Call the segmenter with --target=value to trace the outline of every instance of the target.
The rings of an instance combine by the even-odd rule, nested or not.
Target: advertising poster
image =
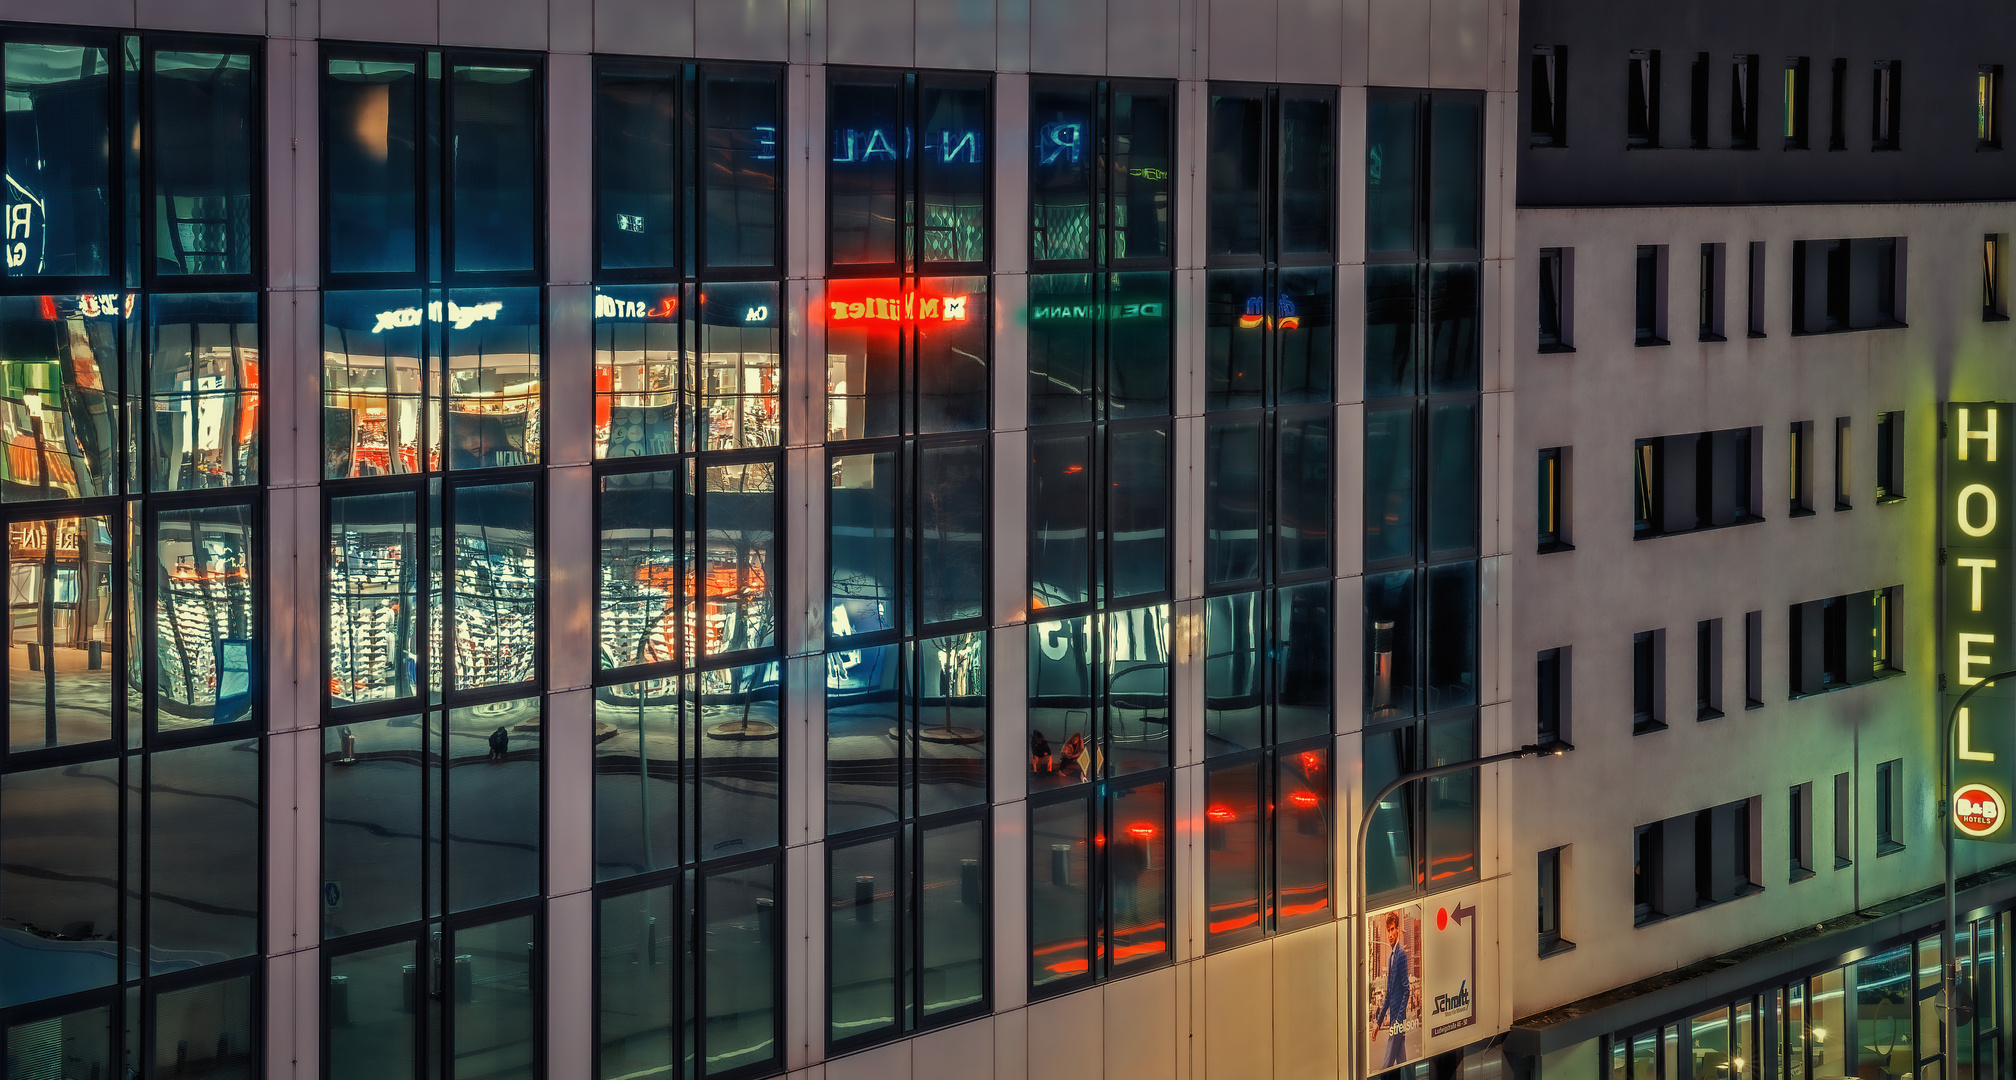
[[[1391,1069],[1474,1040],[1480,1016],[1476,994],[1480,891],[1468,889],[1370,914],[1367,938],[1368,1074]]]
[[[1367,937],[1370,1009],[1368,1050],[1370,1071],[1379,1072],[1423,1057],[1422,995],[1423,975],[1421,904],[1412,904],[1371,915]]]

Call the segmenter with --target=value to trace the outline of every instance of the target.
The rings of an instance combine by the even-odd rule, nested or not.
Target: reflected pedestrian
[[[502,725],[492,732],[488,739],[489,761],[500,761],[505,760],[508,750],[509,735],[506,729]]]

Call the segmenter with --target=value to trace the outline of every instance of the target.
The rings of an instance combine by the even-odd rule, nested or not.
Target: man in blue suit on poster
[[[1411,1010],[1413,992],[1410,974],[1410,956],[1403,941],[1403,920],[1398,912],[1390,912],[1385,916],[1384,925],[1390,949],[1386,962],[1386,979],[1385,992],[1379,1009],[1374,1017],[1373,1042],[1377,1041],[1380,1032],[1392,1029],[1382,1069],[1397,1066],[1406,1060],[1407,1024]]]

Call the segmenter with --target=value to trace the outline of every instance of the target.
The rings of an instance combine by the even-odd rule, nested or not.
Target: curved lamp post
[[[1369,944],[1368,940],[1367,883],[1365,848],[1370,826],[1379,806],[1388,796],[1412,783],[1497,763],[1529,757],[1558,756],[1574,748],[1571,743],[1559,742],[1544,746],[1528,744],[1518,749],[1405,773],[1388,782],[1367,801],[1358,819],[1355,847],[1351,848],[1355,862],[1353,924],[1353,986],[1350,994],[1353,1035],[1349,1041],[1357,1060],[1344,1070],[1344,1075],[1354,1075],[1360,1067],[1370,1076],[1370,1045],[1368,1028],[1370,995],[1366,972]]]
[[[1944,716],[1940,768],[1940,824],[1944,859],[1942,953],[1944,964],[1942,980],[1945,1002],[1941,1024],[1943,1075],[1952,1075],[1957,1053],[1956,995],[1959,987],[1960,962],[1957,953],[1957,903],[1954,861],[1953,790],[1952,769],[1957,750],[1957,717],[1961,708],[1976,693],[2003,679],[2016,678],[2016,668],[1986,676],[1959,695]]]

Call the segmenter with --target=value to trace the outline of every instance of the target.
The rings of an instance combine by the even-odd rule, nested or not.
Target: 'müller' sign
[[[2012,532],[2010,495],[2016,460],[2011,441],[2016,409],[2005,403],[1948,403],[1942,448],[1944,480],[1941,500],[1944,610],[1940,649],[1947,704],[1991,674],[2016,667],[2016,611],[2012,611],[2012,572],[2016,572],[2016,532]],[[1949,826],[1968,839],[2016,843],[2006,812],[2007,801],[2016,785],[2016,679],[1981,689],[1955,717],[1953,778],[1954,804]]]

